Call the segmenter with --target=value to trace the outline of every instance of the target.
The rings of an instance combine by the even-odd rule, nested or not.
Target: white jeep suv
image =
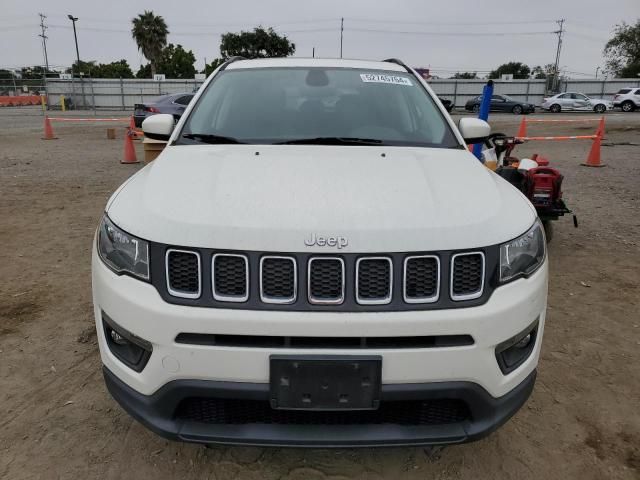
[[[243,60],[231,59],[210,76],[176,126],[171,115],[157,115],[144,120],[145,135],[169,141],[159,158],[139,171],[111,196],[97,231],[92,264],[94,308],[105,381],[112,396],[137,420],[164,437],[191,442],[291,446],[367,446],[445,444],[479,439],[507,421],[524,403],[533,390],[545,319],[548,274],[544,233],[532,205],[514,187],[482,165],[465,147],[489,135],[489,125],[477,119],[461,119],[458,129],[426,83],[414,71],[395,59],[386,62],[308,59]]]
[[[621,89],[614,95],[613,103],[614,107],[619,108],[625,112],[633,112],[635,109],[640,108],[640,88],[636,87],[630,87]]]

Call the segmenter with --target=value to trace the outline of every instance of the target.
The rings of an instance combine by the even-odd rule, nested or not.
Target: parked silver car
[[[597,113],[602,113],[613,108],[613,103],[609,100],[598,98],[592,98],[577,92],[564,92],[544,99],[541,107],[545,110],[550,111],[554,113],[558,113],[562,111],[593,111]]]

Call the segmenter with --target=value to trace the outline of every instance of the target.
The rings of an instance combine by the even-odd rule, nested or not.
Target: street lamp
[[[76,28],[76,24],[75,24],[78,19],[78,17],[74,17],[73,15],[69,14],[68,17],[72,22],[73,26],[74,35],[77,58],[77,63],[79,71],[80,69],[80,60],[79,55],[78,42]]]
[[[77,59],[77,67],[80,78],[83,102],[83,107],[86,107],[86,102],[85,97],[84,86],[80,63],[78,43],[76,27],[76,22],[79,18],[69,14],[67,18],[72,21],[74,34],[75,43]]]

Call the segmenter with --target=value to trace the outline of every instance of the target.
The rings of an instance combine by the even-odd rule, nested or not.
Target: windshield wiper
[[[312,144],[323,145],[374,145],[378,146],[385,145],[382,140],[350,137],[317,137],[313,138],[307,138],[297,139],[273,143],[276,145],[303,145],[307,144],[312,145]]]
[[[186,133],[181,136],[184,138],[200,141],[200,142],[210,144],[240,144],[244,143],[232,137],[222,136],[213,134],[195,133]]]

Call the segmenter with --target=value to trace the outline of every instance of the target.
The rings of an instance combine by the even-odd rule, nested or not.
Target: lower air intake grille
[[[391,299],[392,271],[391,260],[387,258],[360,258],[357,263],[357,302],[363,304],[377,304],[388,303]]]
[[[344,299],[344,264],[342,260],[338,258],[314,258],[309,261],[309,276],[308,280],[309,300],[313,303],[341,303]]]
[[[200,296],[200,259],[198,253],[179,250],[168,250],[166,254],[166,266],[167,284],[170,294],[180,297],[191,298],[196,298]]]
[[[354,425],[371,424],[380,425],[385,424],[408,425],[440,425],[458,423],[470,419],[470,413],[465,401],[454,399],[442,399],[422,401],[396,401],[382,402],[378,410],[334,412],[279,410],[273,410],[267,401],[203,398],[188,398],[181,402],[176,412],[177,419],[209,424],[237,425],[258,424],[300,425]]]
[[[263,257],[261,261],[261,295],[262,301],[269,303],[287,303],[295,301],[297,285],[296,264],[294,258],[284,257]]]
[[[404,289],[405,301],[418,303],[423,302],[436,301],[439,295],[439,261],[438,257],[432,256],[421,256],[419,257],[408,257],[405,262],[405,271],[404,276],[405,282]]]
[[[248,262],[246,257],[241,255],[223,254],[216,254],[213,258],[213,292],[216,299],[222,301],[245,301],[248,297]]]
[[[483,289],[484,277],[484,255],[478,252],[453,255],[452,264],[452,273],[451,294],[452,300],[462,300],[480,297]]]

